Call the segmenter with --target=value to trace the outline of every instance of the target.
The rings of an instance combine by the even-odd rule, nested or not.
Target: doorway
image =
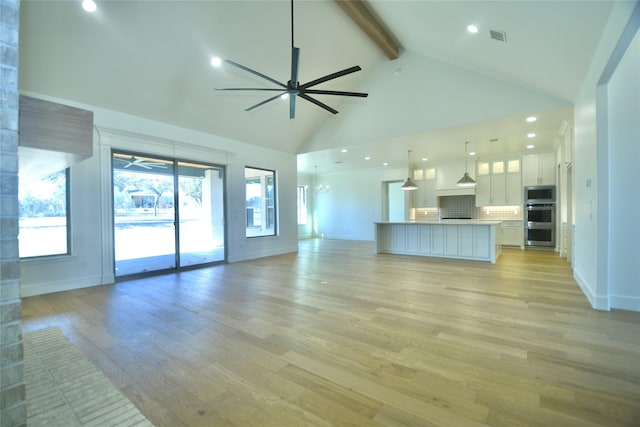
[[[405,196],[405,191],[402,190],[403,181],[385,181],[383,184],[383,212],[382,219],[385,221],[405,221],[407,217],[406,215]]]
[[[116,278],[184,268],[225,261],[224,180],[224,167],[215,165],[164,158],[138,153],[112,152],[114,247],[114,264]]]

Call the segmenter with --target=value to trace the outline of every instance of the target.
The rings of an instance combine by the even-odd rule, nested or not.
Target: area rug
[[[27,424],[31,427],[43,426],[56,427],[94,426],[98,427],[111,426],[134,426],[138,427],[153,426],[139,411],[107,378],[63,333],[59,328],[47,328],[24,334],[24,362],[27,404]]]

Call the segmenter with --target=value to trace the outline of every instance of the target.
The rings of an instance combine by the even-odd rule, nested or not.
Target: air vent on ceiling
[[[497,138],[492,138],[488,141],[493,142],[498,142],[499,139]]]
[[[503,42],[506,42],[506,32],[492,29],[490,29],[490,35],[492,39]]]

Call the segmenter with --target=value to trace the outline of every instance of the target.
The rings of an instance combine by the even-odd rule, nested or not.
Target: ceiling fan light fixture
[[[255,75],[276,85],[278,88],[215,88],[215,90],[228,91],[264,91],[281,92],[244,110],[251,111],[256,108],[275,100],[286,94],[289,100],[289,115],[290,119],[295,119],[295,114],[296,98],[300,97],[305,100],[333,114],[337,114],[338,111],[326,104],[311,96],[312,95],[326,95],[356,97],[367,97],[368,93],[319,89],[311,88],[317,85],[361,70],[360,66],[355,66],[332,73],[300,85],[298,78],[298,73],[300,50],[294,43],[294,21],[293,0],[291,0],[291,73],[290,80],[285,84],[257,71],[227,59],[225,63],[233,66]]]

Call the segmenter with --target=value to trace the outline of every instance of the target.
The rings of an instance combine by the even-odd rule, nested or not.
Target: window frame
[[[278,235],[278,213],[277,190],[277,171],[273,169],[244,165],[244,172],[245,214],[245,238],[272,237]],[[260,217],[261,225],[260,226],[263,231],[257,234],[253,233],[249,233],[250,228],[249,219],[248,191],[247,190],[248,180],[257,177],[246,174],[250,170],[263,172],[263,174],[259,175],[261,188],[260,191],[261,219]],[[269,226],[269,221],[273,221],[273,227]],[[269,194],[269,186],[272,186],[271,194]],[[262,225],[266,221],[266,227]],[[272,213],[268,212],[271,208]],[[263,232],[268,230],[268,233]]]
[[[65,196],[65,232],[66,230],[65,242],[66,252],[61,252],[57,253],[23,256],[19,254],[19,258],[21,261],[26,260],[33,260],[58,257],[67,257],[72,255],[71,226],[72,223],[71,218],[71,196],[70,192],[71,188],[71,168],[67,166],[67,168],[51,173],[40,179],[41,180],[59,172],[64,172],[64,176],[65,182],[64,186]],[[20,212],[18,214],[18,232],[20,233],[21,229],[20,225],[20,221],[22,218]]]

